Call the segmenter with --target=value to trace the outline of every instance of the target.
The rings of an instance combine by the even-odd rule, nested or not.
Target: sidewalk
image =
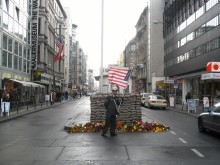
[[[62,102],[58,102],[53,105],[51,105],[49,101],[46,105],[46,103],[44,103],[41,105],[37,105],[36,107],[34,106],[33,105],[28,107],[28,108],[27,110],[27,106],[23,106],[18,108],[18,113],[15,107],[11,113],[10,111],[9,117],[7,112],[5,116],[0,116],[0,123],[8,121],[14,119],[27,115],[33,113],[44,110],[44,109],[48,109],[61,104],[68,102],[70,100],[63,100]]]

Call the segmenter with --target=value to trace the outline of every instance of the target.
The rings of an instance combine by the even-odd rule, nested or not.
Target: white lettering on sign
[[[31,36],[32,54],[31,63],[32,69],[37,69],[37,61],[38,45],[38,16],[39,8],[38,4],[39,4],[38,0],[33,0],[32,3],[32,32]]]
[[[220,79],[220,73],[205,73],[207,74],[202,74],[201,77],[202,80],[215,79]]]

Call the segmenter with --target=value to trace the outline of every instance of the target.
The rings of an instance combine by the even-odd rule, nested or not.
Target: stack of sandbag
[[[142,119],[140,97],[140,95],[136,95],[126,94],[125,95],[119,94],[119,97],[123,97],[123,103],[120,107],[120,113],[118,117],[117,118],[118,121],[121,121],[125,123],[131,123],[134,121],[141,121]],[[90,116],[91,122],[100,122],[105,121],[105,115],[106,111],[104,106],[104,102],[108,94],[96,93],[98,94],[93,95],[90,97],[91,105],[91,118]]]

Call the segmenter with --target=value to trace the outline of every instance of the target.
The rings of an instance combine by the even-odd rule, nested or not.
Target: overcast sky
[[[103,39],[103,65],[104,67],[110,64],[115,64],[119,58],[120,53],[124,51],[126,44],[136,35],[136,31],[135,26],[140,16],[144,9],[147,5],[147,0],[104,0],[104,24],[103,28],[104,32]],[[102,0],[60,0],[61,4],[65,7],[69,7],[71,11],[71,15],[72,23],[77,24],[77,40],[82,48],[85,54],[88,55],[88,69],[94,69],[94,74],[98,75],[100,66],[101,68],[101,32]]]

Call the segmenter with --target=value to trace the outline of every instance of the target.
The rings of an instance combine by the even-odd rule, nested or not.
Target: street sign
[[[178,82],[176,78],[174,81],[174,88],[178,88]]]
[[[172,79],[166,79],[165,78],[164,83],[167,83],[174,84],[174,80]]]

